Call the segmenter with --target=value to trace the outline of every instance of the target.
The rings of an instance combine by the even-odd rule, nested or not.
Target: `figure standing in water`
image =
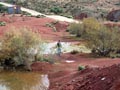
[[[57,55],[60,56],[61,56],[61,50],[62,46],[60,40],[57,42]]]

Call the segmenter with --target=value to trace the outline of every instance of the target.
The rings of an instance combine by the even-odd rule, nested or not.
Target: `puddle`
[[[80,46],[76,45],[73,45],[69,42],[61,42],[62,48],[61,47],[62,53],[66,53],[70,52],[74,50],[76,50],[80,52],[86,53],[90,53],[92,51],[88,49],[83,45],[78,45]],[[57,47],[56,49],[57,42],[52,42],[54,43],[45,43],[41,46],[39,46],[43,48],[42,49],[41,51],[43,51],[39,53],[46,54],[55,54],[57,51]]]
[[[71,60],[67,60],[64,62],[69,63],[74,63],[76,61]]]
[[[48,90],[49,86],[49,82],[48,75],[42,75],[38,73],[28,72],[2,72],[0,75],[0,90]]]

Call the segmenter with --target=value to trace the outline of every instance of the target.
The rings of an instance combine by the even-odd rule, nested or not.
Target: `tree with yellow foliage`
[[[90,18],[85,18],[83,21],[83,23],[84,29],[89,31],[90,30],[99,30],[101,26],[101,25],[98,21],[98,20],[92,17],[88,17]]]
[[[2,60],[5,64],[6,59],[8,61],[7,63],[9,62],[14,62],[14,64],[15,65],[8,65],[11,66],[15,67],[16,65],[23,64],[27,66],[27,65],[29,66],[27,62],[29,61],[29,57],[32,55],[34,55],[34,53],[30,53],[32,49],[33,50],[37,50],[36,54],[37,53],[39,53],[37,52],[41,50],[40,49],[39,45],[42,43],[40,37],[37,33],[31,32],[33,31],[28,28],[22,28],[18,29],[16,28],[12,28],[8,30],[3,34],[2,38],[1,36],[0,44],[1,42],[0,49],[0,60]],[[12,64],[13,64],[13,63],[10,63]]]
[[[114,28],[110,28],[102,24],[95,19],[91,17],[89,18],[87,18],[83,20],[83,23],[79,23],[75,24],[77,23],[70,24],[69,28],[69,32],[73,32],[71,33],[74,34],[79,35],[79,33],[86,42],[86,46],[92,50],[92,52],[98,55],[103,56],[110,56],[111,52],[112,53],[118,54],[116,53],[120,52],[120,38],[119,40],[120,34],[119,35],[120,31],[119,28],[113,27]]]
[[[84,36],[85,37],[87,33],[91,32],[92,30],[94,32],[96,30],[100,30],[101,26],[101,25],[95,18],[89,17],[91,18],[85,18],[82,23],[71,23],[68,28],[68,29],[71,34],[76,34],[74,35],[81,37],[79,36]]]

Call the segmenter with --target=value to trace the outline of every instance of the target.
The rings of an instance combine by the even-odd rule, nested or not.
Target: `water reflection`
[[[72,51],[75,50],[85,53],[91,53],[91,49],[90,51],[87,47],[84,46],[86,45],[73,45],[69,42],[61,42],[62,46],[62,53],[67,53]],[[45,43],[41,46],[43,50],[44,51],[40,53],[44,54],[54,54],[58,51],[57,50],[56,46],[57,42],[54,42],[50,43]]]
[[[49,84],[48,76],[46,75],[40,75],[39,73],[27,72],[1,72],[0,77],[0,90],[48,90]]]

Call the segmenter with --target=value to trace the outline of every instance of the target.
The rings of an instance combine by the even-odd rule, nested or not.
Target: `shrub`
[[[53,64],[54,62],[53,58],[50,56],[47,57],[43,56],[37,56],[36,60],[37,58],[37,61],[46,62]]]
[[[58,22],[59,24],[59,21],[52,21],[54,22],[46,23],[47,28],[48,27],[51,27],[54,32],[57,32],[57,30],[55,26]]]
[[[99,23],[96,19],[92,18],[86,18],[88,19],[84,19],[82,24],[76,23],[71,24],[68,29],[69,29],[69,32],[76,35],[77,36],[82,36],[83,39],[87,41],[86,44],[86,46],[92,50],[92,53],[102,56],[109,56],[109,54],[115,52],[117,53],[120,49],[120,38],[119,40],[120,34],[119,35],[120,31],[119,28],[115,27],[111,28],[109,28]]]
[[[66,29],[66,32],[69,32],[69,29]]]
[[[27,16],[31,17],[34,16],[30,13],[23,11],[22,10],[22,14]]]
[[[17,64],[15,65],[23,64],[27,66],[28,64],[27,62],[31,61],[28,59],[31,59],[31,56],[35,57],[34,56],[35,50],[37,50],[36,54],[37,52],[38,54],[41,49],[41,48],[37,47],[41,44],[42,44],[38,34],[35,33],[31,30],[27,28],[15,29],[17,28],[11,28],[10,30],[6,30],[8,31],[4,33],[2,37],[0,43],[1,41],[0,52],[0,60],[5,60],[3,61],[10,60],[11,60],[15,62]]]
[[[0,21],[0,26],[6,26],[6,22],[4,22]]]
[[[58,21],[54,21],[50,23],[53,25],[58,24],[60,22]]]
[[[63,12],[62,8],[58,7],[52,7],[50,10],[50,12],[52,12],[56,14],[59,14]]]
[[[107,56],[111,53],[116,53],[119,49],[120,51],[120,38],[119,40],[120,34],[119,36],[120,30],[113,28],[115,29],[111,30],[108,28],[104,26],[102,27],[100,28],[102,29],[92,32],[94,31],[89,32],[87,36],[88,41],[87,45],[91,50],[92,48],[93,53],[95,53],[101,56]]]
[[[44,18],[46,16],[42,15],[37,15],[36,18]]]
[[[68,18],[72,18],[73,20],[73,16],[68,14],[62,14],[64,13],[60,14],[60,15]]]
[[[1,4],[0,5],[0,12],[2,13],[6,12],[8,8],[4,6]]]
[[[68,28],[68,29],[70,33],[70,34],[74,34],[78,37],[82,37],[80,36],[83,35],[84,32],[83,25],[79,23],[71,23],[69,27]]]
[[[79,66],[78,69],[78,71],[84,70],[85,68],[85,66]]]
[[[68,28],[69,32],[72,34],[74,34],[78,37],[84,37],[85,38],[87,33],[89,33],[89,31],[92,32],[90,31],[99,30],[101,26],[101,25],[96,19],[92,18],[85,18],[83,21],[83,23],[71,23],[69,27]]]
[[[84,28],[88,33],[90,29],[90,31],[93,30],[91,31],[95,30],[99,30],[101,26],[101,25],[95,18],[89,17],[91,18],[86,18],[83,20],[83,24]]]
[[[80,52],[76,50],[74,50],[69,53],[74,54],[78,54]]]

